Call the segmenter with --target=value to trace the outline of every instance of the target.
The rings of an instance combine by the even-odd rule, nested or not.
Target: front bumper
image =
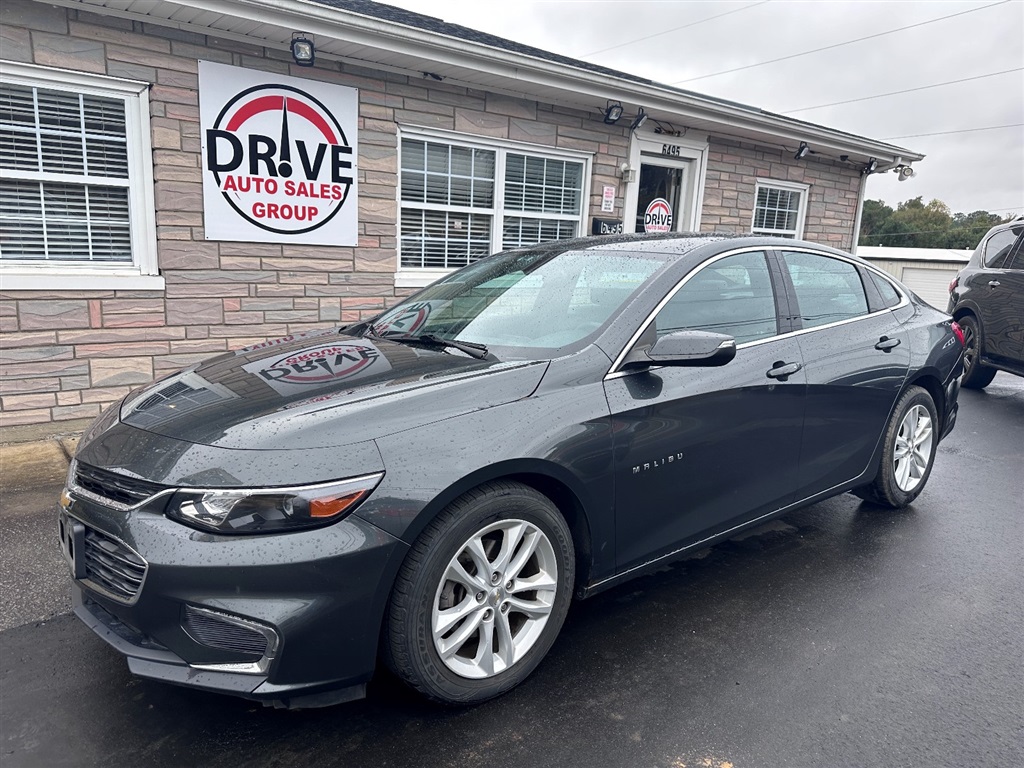
[[[62,531],[77,531],[78,547],[86,550],[75,563],[74,612],[84,623],[126,657],[131,671],[141,677],[240,696],[279,706],[323,706],[361,697],[374,669],[380,626],[390,587],[408,545],[353,515],[326,528],[265,536],[224,536],[195,531],[144,507],[127,512],[111,509],[86,498],[73,498],[62,514]],[[263,652],[243,652],[220,638],[247,640],[260,634],[269,639]],[[224,619],[223,625],[214,623],[214,640],[189,623],[195,615]],[[246,634],[246,626],[261,630]]]

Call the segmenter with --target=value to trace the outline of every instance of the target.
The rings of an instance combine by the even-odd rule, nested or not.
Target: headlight
[[[228,534],[260,534],[323,526],[338,521],[352,512],[374,489],[383,477],[383,472],[356,478],[319,485],[283,488],[249,489],[182,489],[174,493],[166,510],[167,516],[193,527]]]

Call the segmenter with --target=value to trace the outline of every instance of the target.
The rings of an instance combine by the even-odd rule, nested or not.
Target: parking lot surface
[[[371,686],[369,699],[328,709],[301,711],[268,710],[250,702],[133,679],[121,658],[68,613],[67,578],[55,547],[52,505],[59,487],[5,495],[0,520],[4,555],[0,567],[0,759],[5,766],[238,766],[621,766],[747,768],[754,766],[1024,766],[1024,381],[1001,373],[985,392],[963,391],[958,427],[941,446],[928,487],[911,508],[894,514],[845,495],[778,519],[764,527],[574,606],[550,656],[526,683],[499,700],[466,710],[427,705],[382,673]]]

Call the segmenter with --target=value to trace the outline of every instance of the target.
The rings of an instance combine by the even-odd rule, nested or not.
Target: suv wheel
[[[980,361],[983,348],[983,338],[980,323],[973,315],[965,315],[956,321],[964,332],[964,372],[961,384],[964,388],[977,389],[984,389],[993,379],[997,370],[982,365]]]

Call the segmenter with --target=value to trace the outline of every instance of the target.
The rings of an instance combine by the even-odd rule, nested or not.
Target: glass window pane
[[[425,170],[425,160],[426,146],[424,142],[415,140],[403,139],[402,144],[402,168],[409,170]]]
[[[405,208],[402,212],[400,236],[401,246],[401,263],[403,267],[448,269],[463,266],[490,253],[491,229],[491,216],[479,214]]]
[[[0,258],[75,261],[132,262],[128,187],[77,183],[76,176],[129,179],[125,99],[3,82],[0,86],[0,166],[8,177],[0,181]],[[42,171],[66,177],[69,181],[38,181],[15,178],[18,171]]]
[[[1015,240],[1016,235],[1010,228],[996,233],[988,240],[985,246],[985,253],[984,262],[987,267],[999,268],[1003,267],[1002,262],[1008,254]]]
[[[783,257],[795,290],[799,306],[799,312],[804,328],[815,327],[867,314],[868,304],[858,271],[852,263],[821,255],[798,252],[783,252]]]
[[[572,220],[533,219],[524,217],[505,217],[502,232],[504,248],[516,248],[546,242],[573,237],[577,236],[577,222]]]
[[[702,268],[688,280],[658,314],[655,322],[658,337],[684,329],[704,330],[732,336],[739,344],[776,335],[778,330],[774,297],[766,256],[761,252],[738,254],[722,259]]]
[[[565,215],[579,215],[582,196],[582,164],[548,158],[532,157],[509,153],[506,159],[505,190],[505,207],[509,210],[550,213]]]
[[[765,234],[795,237],[800,225],[799,217],[802,191],[778,188],[758,184],[753,219],[752,231],[757,234]]]
[[[880,294],[885,307],[893,307],[900,303],[900,295],[892,284],[887,280],[871,271],[871,278]]]

